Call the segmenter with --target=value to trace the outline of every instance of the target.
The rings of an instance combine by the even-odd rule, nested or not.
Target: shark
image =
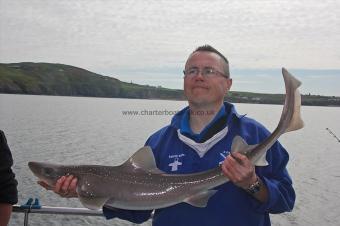
[[[73,175],[78,178],[76,191],[80,202],[86,207],[90,209],[101,209],[104,205],[110,208],[117,208],[131,210],[150,210],[168,207],[183,202],[187,203],[194,206],[203,208],[207,205],[209,198],[217,192],[214,188],[229,181],[229,179],[224,175],[220,165],[214,168],[206,171],[188,174],[168,174],[158,169],[151,148],[146,146],[140,149],[121,165],[115,166],[89,165],[66,165],[41,162],[29,162],[28,165],[33,174],[53,188],[60,176],[69,175]],[[302,83],[292,75],[283,67],[282,72],[285,84],[286,91],[285,100],[280,120],[275,130],[265,139],[261,143],[257,144],[248,145],[244,139],[238,135],[233,138],[230,153],[239,152],[245,155],[256,166],[267,166],[266,153],[282,134],[291,131],[301,129],[304,125],[300,115],[301,97],[298,88]]]

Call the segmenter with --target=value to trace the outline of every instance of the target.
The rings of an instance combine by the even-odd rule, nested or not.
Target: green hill
[[[104,97],[137,98],[181,99],[183,99],[183,92],[180,90],[172,90],[164,88],[148,86],[144,86],[130,83],[122,82],[115,78],[104,76],[79,68],[67,65],[60,64],[40,63],[32,63],[26,62],[22,63],[0,64],[0,93],[30,94],[43,95],[79,96]]]
[[[21,94],[49,95],[72,96],[108,97],[125,98],[156,99],[166,99],[185,100],[183,90],[177,90],[151,86],[123,82],[114,78],[97,74],[83,69],[72,66],[60,64],[42,63],[34,63],[27,62],[23,63],[0,64],[0,93]],[[226,98],[229,102],[240,103],[282,104],[284,99],[284,94],[267,94],[244,92],[239,92],[231,91]],[[335,106],[340,106],[340,97],[333,97],[314,95],[302,95],[302,105]]]

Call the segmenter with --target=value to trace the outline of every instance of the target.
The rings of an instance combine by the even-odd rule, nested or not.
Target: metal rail
[[[39,209],[30,208],[22,207],[19,205],[14,205],[13,208],[13,212],[19,212],[23,213],[27,212],[31,213],[50,214],[54,214],[73,215],[94,216],[103,216],[103,212],[100,210],[91,210],[84,208],[77,208],[61,207],[43,206]]]
[[[28,216],[30,213],[49,214],[53,214],[72,215],[93,216],[103,216],[103,214],[102,210],[91,210],[84,208],[76,208],[62,207],[42,206],[35,207],[34,205],[13,205],[13,212],[24,213],[25,213],[24,224],[24,226],[28,226]]]

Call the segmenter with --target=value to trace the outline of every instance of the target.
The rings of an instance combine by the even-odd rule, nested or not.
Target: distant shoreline
[[[123,82],[115,78],[97,74],[84,69],[68,65],[45,63],[37,63],[25,62],[23,63],[16,63],[4,64],[0,63],[0,93],[9,94],[43,95],[50,96],[90,97],[111,98],[143,99],[158,100],[185,100],[185,96],[183,90],[175,89],[170,89],[159,86],[141,85],[133,83]],[[281,105],[284,103],[285,94],[270,94],[246,92],[234,91],[229,91],[225,100],[234,103],[268,104]],[[309,95],[302,95],[302,106],[329,106],[340,107],[340,97],[315,95],[307,94]]]
[[[58,95],[38,94],[32,94],[14,93],[0,93],[0,95],[4,95],[2,94],[9,95],[18,95],[37,96],[41,96],[52,97],[50,96],[57,97],[73,97],[78,98],[76,97],[85,98],[102,98],[111,99],[109,98],[118,99],[139,100],[157,100],[176,101],[186,101],[186,99],[170,99],[150,98],[133,98],[113,97],[105,97],[85,96],[76,96]],[[272,103],[266,102],[268,103],[254,102],[241,102],[229,101],[228,96],[225,98],[225,102],[226,101],[237,104],[254,104],[273,105],[283,105],[284,103],[284,101],[281,102],[283,103]],[[327,107],[340,107],[340,105],[316,105],[306,104],[302,104],[302,106],[308,106]],[[265,94],[268,95],[272,95],[270,94]]]

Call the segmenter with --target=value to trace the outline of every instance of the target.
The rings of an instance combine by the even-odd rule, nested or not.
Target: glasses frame
[[[194,67],[184,70],[183,71],[184,76],[187,77],[195,77],[199,75],[200,73],[203,77],[208,78],[210,78],[219,75],[221,76],[229,79],[229,76],[227,76],[223,73],[216,69],[212,67],[205,67],[202,69],[197,68],[199,67]],[[190,70],[195,70],[195,73],[193,74],[189,74],[188,71]],[[208,72],[210,69],[210,75]]]

